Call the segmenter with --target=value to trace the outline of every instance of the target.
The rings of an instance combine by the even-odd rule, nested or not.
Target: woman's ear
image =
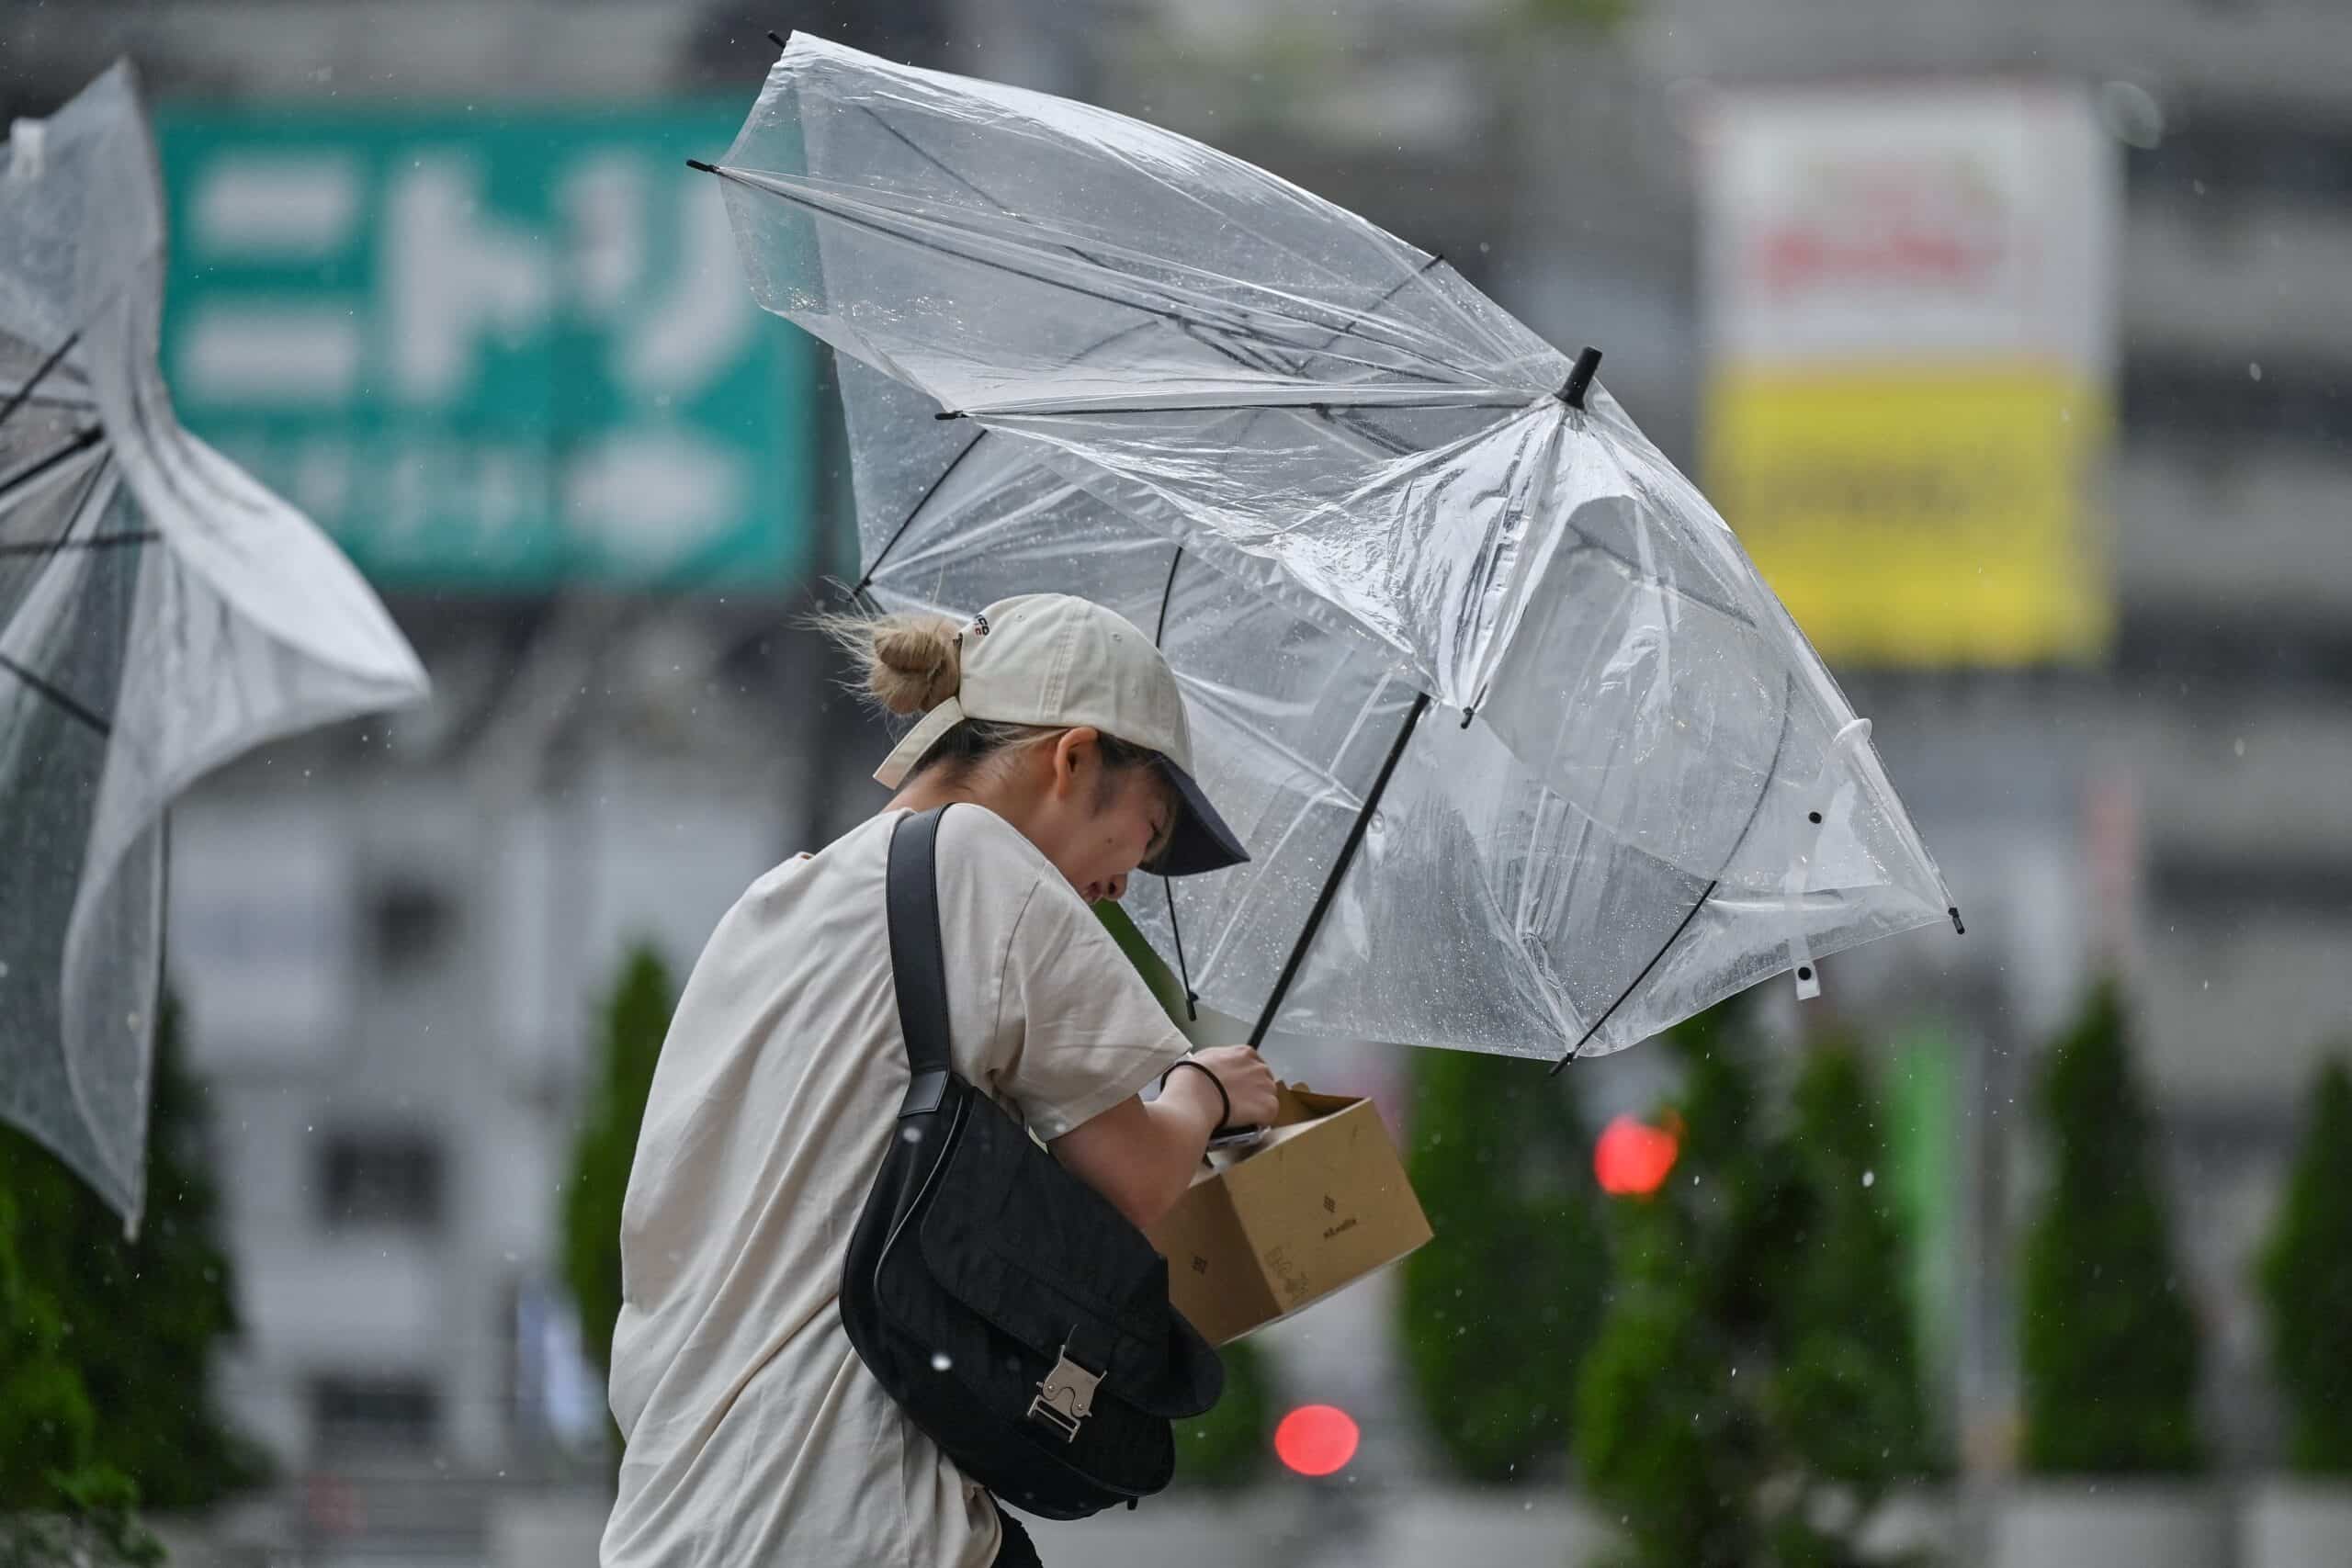
[[[1057,790],[1066,785],[1075,787],[1088,772],[1090,762],[1099,764],[1100,731],[1091,726],[1080,726],[1066,730],[1054,748],[1055,786]]]

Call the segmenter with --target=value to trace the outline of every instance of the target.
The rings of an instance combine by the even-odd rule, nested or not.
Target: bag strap
[[[900,1118],[936,1111],[944,1100],[951,1067],[949,1016],[936,886],[936,839],[945,806],[901,818],[892,832],[888,862],[887,903],[890,954],[896,999],[911,1072],[910,1086],[899,1113]]]

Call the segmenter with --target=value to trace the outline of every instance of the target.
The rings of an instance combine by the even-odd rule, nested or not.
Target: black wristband
[[[1221,1110],[1216,1130],[1231,1125],[1231,1107],[1228,1093],[1215,1072],[1197,1060],[1188,1056],[1174,1063],[1162,1076],[1160,1083],[1164,1090],[1169,1077],[1180,1067],[1190,1067],[1208,1077],[1219,1096]]]

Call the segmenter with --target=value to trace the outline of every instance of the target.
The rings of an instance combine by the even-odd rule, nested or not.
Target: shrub
[[[2020,1357],[2025,1414],[2024,1462],[2033,1472],[2106,1474],[2175,1473],[2194,1471],[2202,1460],[2195,1404],[2199,1350],[2197,1325],[2179,1286],[2147,1113],[2132,1075],[2120,998],[2112,981],[2096,986],[2079,1021],[2051,1052],[2042,1077],[2038,1107],[2049,1146],[2051,1172],[2041,1214],[2030,1234],[2021,1290]]]
[[[1611,1214],[1618,1280],[1577,1392],[1577,1459],[1592,1492],[1623,1520],[1631,1560],[1648,1568],[1863,1564],[1860,1535],[1890,1484],[1920,1470],[1927,1445],[1900,1239],[1886,1210],[1875,1106],[1857,1053],[1841,1043],[1815,1051],[1796,1083],[1786,1117],[1770,1115],[1745,1032],[1720,1009],[1681,1026],[1668,1037],[1686,1071],[1677,1108],[1682,1147],[1670,1179],[1654,1196],[1618,1202]]]
[[[1487,1484],[1523,1480],[1566,1456],[1576,1375],[1597,1326],[1607,1263],[1600,1208],[1569,1073],[1548,1078],[1543,1062],[1431,1049],[1411,1058],[1415,1100],[1407,1167],[1435,1235],[1403,1265],[1400,1303],[1405,1356],[1422,1416],[1450,1469],[1462,1479]]]
[[[180,1010],[167,993],[159,1006],[147,1142],[145,1213],[136,1238],[126,1238],[119,1217],[44,1148],[19,1133],[0,1130],[0,1173],[18,1213],[17,1255],[28,1286],[57,1314],[62,1354],[87,1402],[92,1422],[88,1461],[128,1479],[148,1507],[185,1510],[203,1506],[266,1480],[270,1468],[265,1452],[229,1425],[218,1411],[211,1370],[217,1345],[238,1333],[232,1265],[218,1236],[219,1198],[210,1169],[209,1128],[203,1087],[186,1066]]]
[[[613,1334],[621,1304],[620,1225],[629,1175],[654,1074],[675,1000],[669,972],[658,953],[642,945],[630,953],[605,1002],[594,1086],[575,1143],[571,1179],[565,1190],[560,1224],[563,1277],[579,1312],[582,1349],[602,1376],[610,1378]]]
[[[1893,1217],[1878,1102],[1854,1043],[1838,1040],[1812,1050],[1792,1093],[1791,1180],[1796,1242],[1778,1310],[1779,1364],[1771,1386],[1771,1424],[1821,1506],[1808,1510],[1815,1518],[1871,1510],[1895,1482],[1925,1473],[1932,1461],[1903,1240]]]
[[[20,1222],[13,1193],[0,1189],[0,1568],[104,1568],[116,1563],[147,1565],[160,1561],[161,1548],[135,1519],[136,1486],[120,1472],[93,1458],[97,1423],[79,1374],[66,1352],[67,1329],[62,1315],[29,1276],[19,1257]]]
[[[2325,1065],[2316,1081],[2308,1127],[2290,1174],[2275,1228],[2259,1261],[2257,1284],[2267,1315],[2270,1360],[2288,1411],[2287,1459],[2296,1471],[2339,1477],[2352,1475],[2352,1068],[2341,1057]]]
[[[1245,1486],[1263,1474],[1274,1417],[1274,1396],[1261,1351],[1245,1339],[1224,1347],[1219,1352],[1225,1368],[1225,1385],[1218,1403],[1206,1415],[1176,1422],[1177,1480],[1182,1483],[1221,1490]]]
[[[1610,1216],[1616,1279],[1600,1330],[1577,1382],[1576,1415],[1577,1458],[1590,1491],[1624,1524],[1630,1561],[1649,1568],[1713,1568],[1768,1562],[1756,1501],[1769,1472],[1768,1438],[1756,1398],[1773,1287],[1791,1248],[1781,1217],[1788,1180],[1758,1117],[1758,1094],[1746,1045],[1718,1009],[1676,1028],[1663,1043],[1680,1057],[1686,1074],[1677,1107],[1682,1145],[1675,1169],[1657,1194],[1614,1203]]]

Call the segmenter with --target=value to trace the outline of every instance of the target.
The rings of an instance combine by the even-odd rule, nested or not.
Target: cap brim
[[[1214,808],[1195,780],[1186,772],[1163,756],[1159,763],[1179,795],[1179,813],[1168,848],[1153,862],[1142,869],[1165,877],[1193,875],[1223,869],[1248,862],[1250,857],[1237,835]]]

